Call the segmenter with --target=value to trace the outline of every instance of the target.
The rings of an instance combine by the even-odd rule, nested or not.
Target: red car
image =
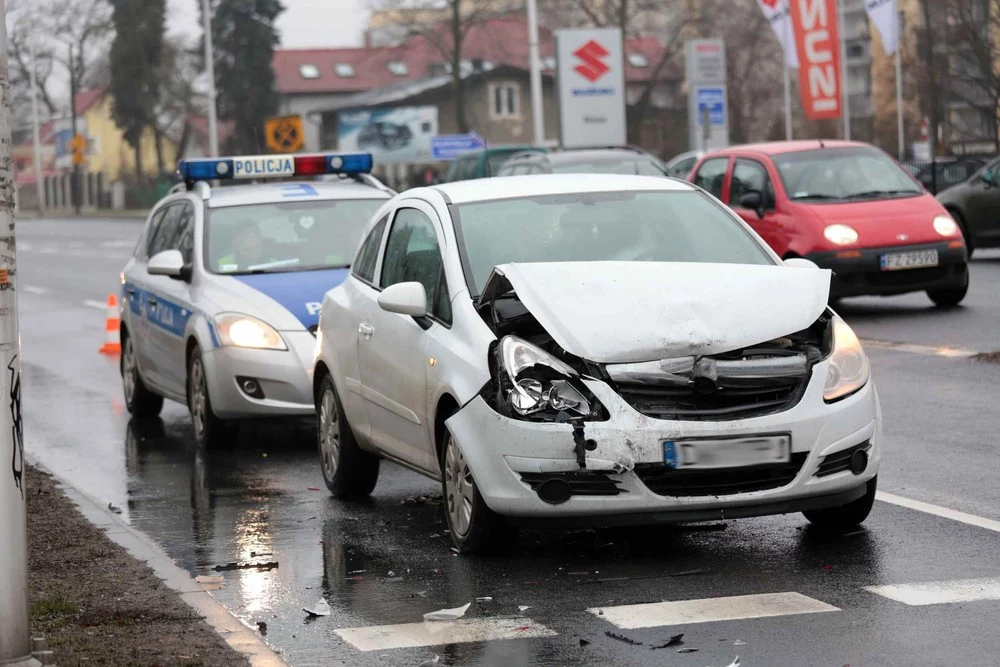
[[[932,301],[941,307],[957,306],[966,295],[969,280],[966,248],[959,228],[947,211],[888,155],[869,144],[842,141],[795,141],[739,146],[709,153],[697,162],[689,179],[728,205],[745,220],[782,258],[803,257],[835,272],[830,300],[859,295],[893,295],[925,290]]]

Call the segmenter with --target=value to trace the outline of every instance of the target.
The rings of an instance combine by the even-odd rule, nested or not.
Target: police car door
[[[187,322],[191,315],[191,285],[186,281],[166,276],[149,276],[150,293],[148,305],[152,345],[150,353],[154,364],[159,368],[164,389],[176,395],[185,396],[186,375],[185,344],[184,336]],[[188,266],[193,263],[195,224],[195,209],[191,202],[180,202],[171,205],[171,209],[161,224],[155,240],[155,253],[151,248],[150,255],[166,250],[179,250]]]
[[[160,208],[153,214],[137,249],[133,261],[126,271],[124,290],[125,309],[124,318],[144,380],[155,387],[160,387],[162,383],[160,370],[155,364],[151,354],[153,343],[148,309],[149,286],[149,275],[146,268],[149,256],[149,250],[155,241],[160,226],[168,214],[173,214],[169,205]]]

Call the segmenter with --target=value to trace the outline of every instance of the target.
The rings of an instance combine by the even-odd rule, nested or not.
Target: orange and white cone
[[[117,300],[114,294],[109,294],[107,301],[107,316],[106,320],[104,345],[100,348],[99,352],[108,355],[121,354],[120,333],[120,317]]]

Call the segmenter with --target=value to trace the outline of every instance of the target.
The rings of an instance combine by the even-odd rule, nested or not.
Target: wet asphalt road
[[[1000,615],[1000,532],[880,501],[863,530],[834,540],[815,533],[799,515],[738,521],[695,528],[523,533],[506,554],[490,558],[459,557],[451,553],[434,482],[387,464],[372,499],[362,503],[337,503],[324,492],[307,425],[267,424],[243,431],[231,448],[205,452],[193,447],[187,411],[169,403],[160,422],[135,426],[124,409],[116,361],[99,355],[106,295],[118,289],[118,275],[141,228],[133,222],[26,221],[19,223],[19,293],[24,362],[25,437],[32,456],[91,496],[122,507],[127,517],[194,575],[223,576],[216,597],[246,623],[267,622],[267,641],[293,665],[416,665],[439,654],[450,665],[729,665],[738,654],[743,665],[914,665],[997,664],[995,631]],[[964,308],[948,312],[934,310],[924,295],[848,301],[839,309],[864,338],[916,344],[919,352],[872,347],[871,356],[884,411],[887,452],[879,487],[892,494],[1000,522],[1000,485],[995,484],[1000,367],[933,354],[941,346],[980,351],[1000,349],[1000,253],[982,253],[972,263],[972,290]],[[336,631],[419,622],[424,612],[470,603],[470,628],[513,638],[420,647],[361,650]],[[649,618],[655,611],[590,613],[593,608],[760,594],[791,594],[772,601],[772,617],[625,629],[629,618]],[[963,580],[987,577],[998,599],[914,606],[865,590],[870,586]],[[382,627],[365,638],[345,633],[363,648],[399,638],[402,630]],[[332,616],[308,623],[302,610],[323,595],[332,605]],[[273,561],[278,569],[215,572],[217,564]],[[683,631],[683,646],[650,650]],[[811,613],[789,614],[788,604],[804,604]],[[642,646],[606,636],[613,631]]]

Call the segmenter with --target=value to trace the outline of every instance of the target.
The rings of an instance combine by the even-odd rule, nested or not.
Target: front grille
[[[807,376],[803,378],[792,378],[772,379],[754,386],[720,387],[709,393],[700,393],[696,385],[682,386],[659,386],[636,383],[618,383],[617,388],[623,399],[639,412],[649,417],[663,419],[701,421],[705,420],[716,421],[743,419],[771,414],[788,409],[797,402],[808,380]]]
[[[661,496],[720,496],[766,490],[782,487],[792,482],[804,464],[808,454],[803,452],[792,454],[789,462],[736,468],[679,470],[670,468],[663,464],[642,464],[635,467],[634,472],[650,491]]]
[[[528,472],[520,473],[522,481],[530,485],[531,489],[536,491],[542,483],[554,479],[564,481],[570,486],[572,495],[595,496],[606,496],[617,495],[625,490],[618,488],[618,482],[606,474],[602,473],[583,471],[540,473]]]
[[[870,442],[867,441],[844,450],[833,453],[824,457],[815,474],[816,477],[823,477],[849,470],[851,458],[856,451],[861,450],[866,450],[870,448]]]

